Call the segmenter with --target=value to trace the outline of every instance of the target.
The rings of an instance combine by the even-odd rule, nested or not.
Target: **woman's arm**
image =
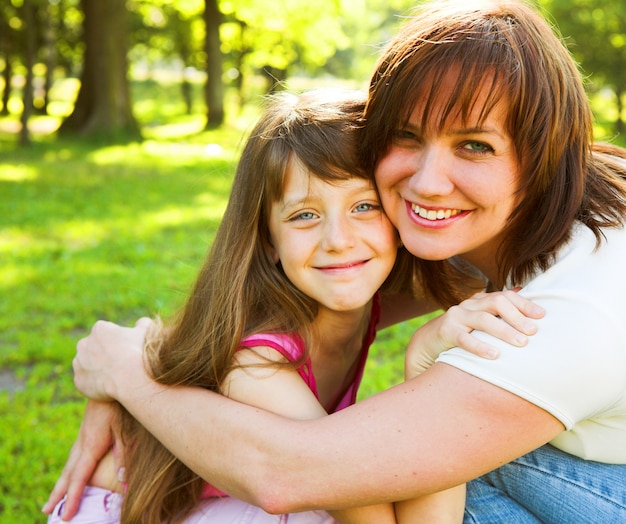
[[[521,398],[445,364],[437,364],[420,376],[332,415],[315,420],[299,421],[289,420],[202,390],[166,387],[152,382],[144,371],[140,345],[135,342],[145,334],[141,329],[121,328],[107,322],[98,322],[89,337],[81,341],[74,364],[76,385],[86,395],[103,399],[117,399],[167,447],[197,473],[220,489],[274,513],[285,513],[309,509],[337,509],[412,498],[461,484],[542,445],[564,429],[562,424],[550,414]]]
[[[156,437],[199,474],[224,491],[272,512],[283,513],[308,509],[342,508],[410,498],[455,486],[503,464],[545,443],[561,431],[564,427],[548,413],[514,395],[444,364],[437,364],[421,376],[332,415],[311,421],[292,421],[233,401],[209,392],[187,388],[168,388],[151,382],[144,372],[140,352],[124,350],[126,356],[106,365],[108,394],[122,402]],[[90,395],[90,355],[97,352],[93,338],[82,344],[76,364],[76,381],[79,388]],[[105,326],[101,325],[93,335],[107,337]]]

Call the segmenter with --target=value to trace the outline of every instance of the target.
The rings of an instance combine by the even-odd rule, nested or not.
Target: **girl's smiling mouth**
[[[325,271],[343,271],[361,267],[365,265],[369,260],[360,260],[358,261],[350,262],[320,266],[317,267],[318,270]]]

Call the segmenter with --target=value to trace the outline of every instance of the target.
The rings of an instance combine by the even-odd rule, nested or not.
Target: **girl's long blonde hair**
[[[368,173],[359,167],[357,149],[362,126],[363,96],[355,91],[317,90],[297,96],[284,93],[273,96],[260,120],[251,133],[240,158],[227,207],[214,241],[186,303],[173,323],[147,345],[145,355],[147,368],[155,379],[163,384],[196,386],[216,391],[233,365],[233,356],[243,338],[257,332],[299,332],[307,339],[307,330],[317,313],[317,303],[293,286],[272,259],[268,223],[271,206],[281,198],[288,161],[294,154],[312,175],[330,182],[355,177],[370,178]],[[127,490],[122,509],[122,522],[160,524],[164,522],[179,522],[192,511],[201,498],[204,482],[168,451],[127,413],[123,412],[123,431],[126,453]],[[412,257],[403,251],[384,287],[400,291],[411,284]]]

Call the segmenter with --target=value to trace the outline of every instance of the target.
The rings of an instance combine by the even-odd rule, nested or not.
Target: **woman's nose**
[[[409,181],[409,186],[415,194],[424,197],[432,197],[450,194],[454,189],[454,185],[450,176],[453,168],[453,163],[449,153],[440,148],[434,147],[424,147],[416,157],[414,172]]]

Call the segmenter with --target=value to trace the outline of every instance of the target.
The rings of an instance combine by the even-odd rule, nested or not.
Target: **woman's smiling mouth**
[[[457,209],[428,209],[421,207],[417,204],[411,203],[411,208],[414,213],[427,220],[440,220],[447,219],[453,216],[460,215],[464,211]]]

